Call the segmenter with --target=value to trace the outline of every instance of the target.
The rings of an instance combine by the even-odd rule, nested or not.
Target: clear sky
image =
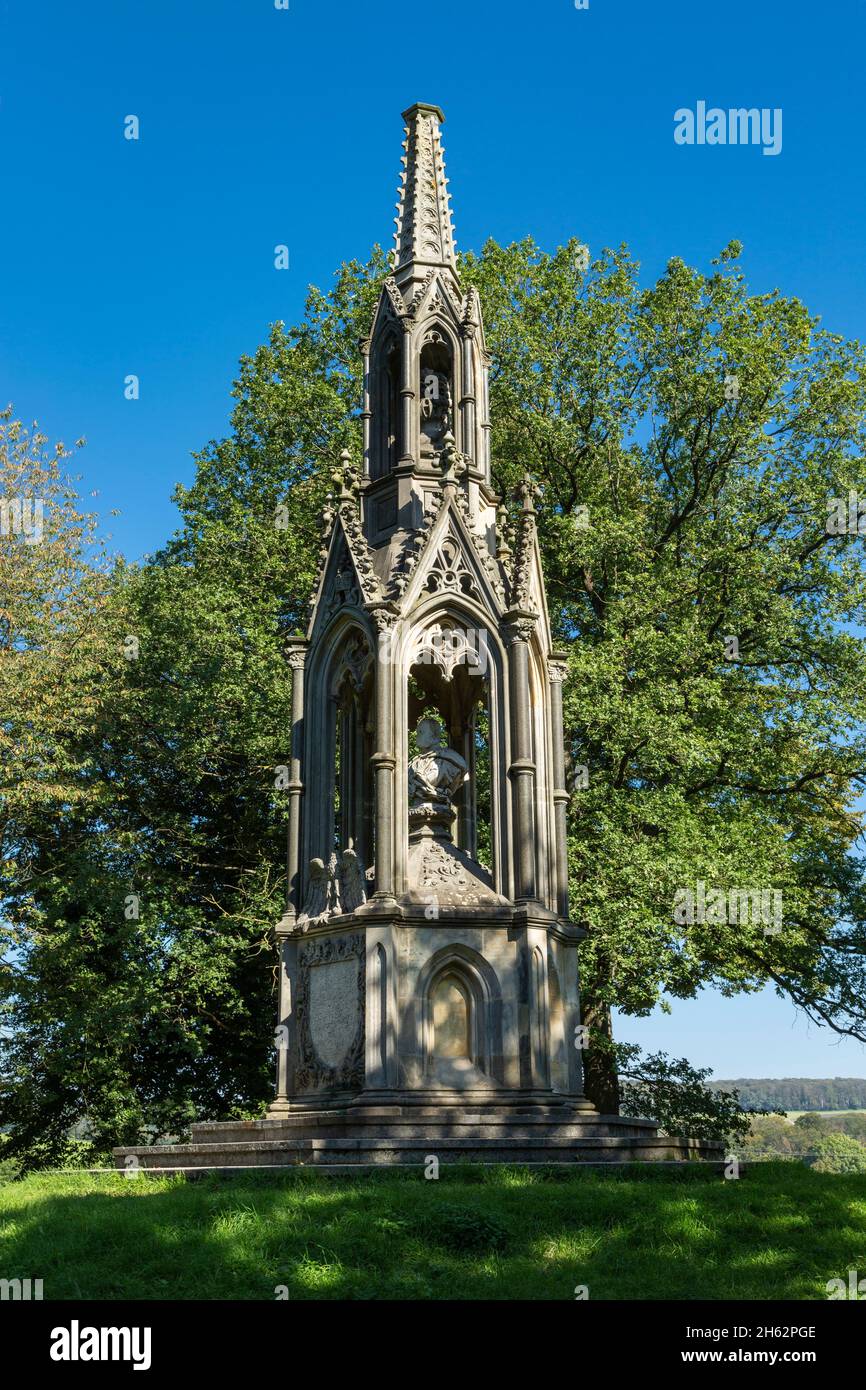
[[[505,242],[530,233],[548,249],[574,234],[594,249],[627,241],[650,280],[673,254],[702,267],[734,236],[745,244],[745,270],[752,287],[796,293],[833,331],[862,338],[866,329],[866,203],[863,86],[866,10],[863,0],[723,0],[594,0],[582,11],[570,0],[447,0],[410,5],[392,0],[290,0],[286,11],[269,0],[46,0],[22,5],[0,0],[0,141],[5,195],[0,227],[0,396],[56,438],[89,440],[78,461],[85,491],[95,490],[117,546],[132,559],[157,548],[176,526],[171,487],[192,477],[191,451],[225,432],[236,361],[265,339],[270,321],[299,317],[307,284],[326,285],[340,261],[391,240],[402,134],[400,112],[417,99],[441,104],[458,247],[479,248],[488,235]],[[624,1035],[713,1066],[719,1075],[865,1075],[866,1051],[852,1044],[835,1045],[767,995],[727,1002],[709,995],[659,1021],[627,1020]],[[775,157],[754,147],[675,144],[674,111],[706,106],[782,109],[782,149]],[[124,377],[140,377],[140,400],[124,400]],[[274,269],[275,245],[289,246],[290,269]],[[140,118],[139,141],[123,138],[128,115]]]

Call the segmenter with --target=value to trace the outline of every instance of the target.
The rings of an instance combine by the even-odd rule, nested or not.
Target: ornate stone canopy
[[[335,489],[325,508],[319,570],[306,631],[287,643],[292,695],[286,911],[278,927],[281,954],[276,1096],[266,1121],[203,1126],[187,1160],[194,1167],[200,1148],[243,1149],[242,1162],[347,1161],[418,1161],[431,1151],[535,1161],[537,1147],[582,1144],[593,1157],[660,1145],[650,1156],[679,1157],[685,1141],[658,1140],[647,1121],[603,1125],[582,1095],[576,927],[569,920],[562,710],[567,658],[553,650],[536,525],[537,490],[528,478],[514,499],[503,500],[492,487],[487,352],[478,294],[459,282],[438,107],[418,102],[407,110],[393,262],[364,344],[363,457],[335,459]]]

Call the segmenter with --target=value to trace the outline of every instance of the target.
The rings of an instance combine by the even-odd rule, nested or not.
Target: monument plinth
[[[277,929],[281,947],[277,1086],[267,1118],[251,1123],[195,1124],[192,1145],[130,1151],[143,1166],[425,1162],[425,1158],[543,1162],[721,1156],[716,1147],[661,1137],[648,1121],[599,1116],[582,1092],[577,948],[582,932],[569,920],[562,698],[568,662],[554,650],[536,529],[535,490],[527,479],[515,501],[514,533],[508,539],[491,479],[487,352],[478,293],[458,279],[438,107],[417,103],[407,113],[393,270],[384,283],[364,352],[363,468],[342,456],[338,495],[328,503],[320,571],[307,632],[289,643],[293,683],[287,909]]]

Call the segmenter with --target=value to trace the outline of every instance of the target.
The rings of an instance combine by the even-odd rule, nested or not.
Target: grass
[[[826,1299],[826,1282],[854,1267],[866,1274],[866,1177],[816,1174],[797,1163],[767,1163],[753,1166],[734,1182],[691,1164],[677,1170],[450,1170],[432,1182],[413,1172],[341,1176],[310,1173],[127,1179],[122,1175],[40,1174],[0,1185],[0,1278],[42,1278],[45,1299],[274,1300],[281,1285],[290,1299],[572,1300],[577,1285],[587,1285],[591,1299]]]

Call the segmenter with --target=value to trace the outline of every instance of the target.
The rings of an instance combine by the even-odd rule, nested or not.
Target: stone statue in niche
[[[440,451],[452,427],[452,399],[449,379],[447,373],[427,367],[422,370],[421,395],[421,455],[431,455]]]
[[[418,753],[409,763],[408,784],[410,825],[433,824],[441,831],[450,834],[453,801],[468,776],[468,766],[463,757],[447,745],[442,725],[432,717],[420,720],[416,734]]]

